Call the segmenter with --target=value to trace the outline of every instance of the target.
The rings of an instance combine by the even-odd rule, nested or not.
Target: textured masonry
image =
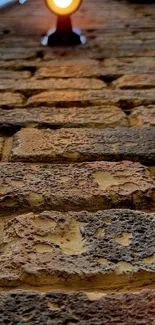
[[[90,128],[97,127],[95,128],[118,127],[124,127],[128,126],[128,122],[127,117],[123,111],[117,106],[113,106],[101,105],[103,106],[73,107],[68,108],[60,107],[46,107],[28,108],[30,109],[23,108],[22,109],[17,108],[5,110],[0,108],[0,129],[3,129],[7,127],[11,128],[15,127],[36,126],[45,128],[74,127],[85,127]]]
[[[13,148],[9,159],[12,161],[39,161],[48,162],[83,161],[106,160],[122,160],[139,161],[147,163],[155,163],[155,129],[151,128],[139,129],[133,128],[125,129],[127,128],[118,129],[120,128],[102,130],[94,129],[96,128],[90,129],[85,128],[83,129],[75,128],[69,129],[62,128],[59,130],[41,130],[30,128],[26,128],[17,133],[14,137]]]
[[[155,325],[155,130],[155,57],[154,28],[155,8],[150,2],[109,0],[83,1],[80,9],[73,17],[74,26],[83,28],[88,41],[86,45],[73,48],[50,48],[41,46],[40,41],[41,35],[51,28],[55,18],[46,8],[43,0],[26,1],[23,6],[17,5],[12,6],[9,11],[0,12],[0,325],[116,325]]]
[[[21,215],[15,217],[4,225],[3,220],[0,225],[3,229],[0,278],[0,285],[11,286],[18,286],[21,284],[29,284],[36,286],[50,285],[50,288],[58,289],[62,288],[72,290],[101,290],[105,291],[120,290],[125,291],[130,290],[130,286],[136,290],[146,285],[150,287],[155,280],[155,264],[154,244],[155,228],[155,214],[148,214],[141,212],[134,212],[130,210],[107,210],[94,213],[82,212],[76,212],[61,213],[54,211],[47,211],[38,215],[33,213]]]
[[[20,163],[13,164],[11,163],[2,163],[0,167],[0,214],[4,215],[7,212],[14,212],[18,210],[42,210],[47,208],[64,211],[69,210],[84,210],[95,211],[100,209],[115,208],[113,207],[122,208],[128,207],[135,209],[154,210],[155,206],[155,183],[150,177],[148,169],[143,166],[139,163],[126,162],[96,162],[79,164],[61,165],[38,165],[34,164],[30,166]]]

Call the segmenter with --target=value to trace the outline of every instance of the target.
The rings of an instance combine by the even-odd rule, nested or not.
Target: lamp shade
[[[78,9],[81,4],[82,0],[45,0],[46,4],[50,11],[57,15],[69,15],[73,13]]]

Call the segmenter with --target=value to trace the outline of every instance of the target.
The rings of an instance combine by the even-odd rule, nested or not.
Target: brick
[[[144,324],[145,325],[154,325],[154,320],[155,290],[146,290],[141,292],[111,295],[97,294],[95,299],[95,294],[81,292],[79,293],[75,292],[69,293],[63,291],[59,292],[38,293],[36,292],[17,291],[6,293],[0,293],[0,306],[1,310],[0,321],[4,323],[4,321],[24,325],[27,321],[29,325],[36,324],[42,325],[47,324],[58,325],[62,324],[95,325],[113,325],[119,322],[119,324],[134,325]]]
[[[6,106],[9,107],[14,107],[14,106],[18,107],[22,106],[22,105],[24,102],[24,96],[20,94],[16,93],[7,92],[3,93],[0,93],[0,107]]]
[[[19,80],[17,79],[22,79],[22,83],[23,81],[23,79],[27,79],[31,77],[31,73],[28,71],[18,71],[4,70],[0,70],[0,79],[5,79],[2,81],[1,82],[0,86],[2,86],[2,82],[7,83],[8,81],[8,86],[9,84],[9,80],[7,79]],[[6,90],[7,88],[7,84],[6,85]]]
[[[109,129],[105,130],[99,129],[89,129],[85,128],[81,129],[77,128],[52,130],[47,129],[45,130],[40,130],[32,128],[27,128],[20,131],[14,135],[13,147],[10,158],[11,161],[17,161],[50,162],[83,161],[106,160],[117,161],[121,160],[140,161],[144,163],[151,163],[155,162],[155,128],[136,129],[136,128]]]
[[[155,95],[154,90],[125,90],[127,91],[119,90],[108,90],[105,89],[101,90],[89,90],[82,91],[84,90],[78,91],[77,90],[71,91],[45,91],[38,94],[30,97],[27,102],[27,106],[37,106],[45,104],[53,105],[65,105],[70,107],[76,104],[77,105],[82,107],[84,105],[98,105],[102,104],[111,105],[120,105],[124,107],[129,107],[141,105],[151,104],[155,103]]]
[[[0,160],[2,156],[2,152],[4,141],[3,137],[0,136]]]
[[[120,76],[123,74],[130,75],[135,74],[139,75],[140,74],[153,74],[155,71],[155,58],[151,57],[126,57],[123,58],[108,58],[104,59],[101,63],[100,70],[100,72],[101,70],[103,75],[109,75]]]
[[[50,62],[43,62],[44,66],[43,66],[39,68],[38,69],[35,74],[35,77],[39,79],[46,78],[50,78],[54,77],[61,78],[65,77],[66,78],[72,78],[95,77],[100,76],[101,72],[100,71],[100,67],[98,61],[86,59],[84,60],[67,60],[69,61],[64,60],[58,61],[54,60]]]
[[[100,128],[113,127],[124,127],[128,126],[127,116],[119,107],[115,106],[111,106],[101,105],[103,106],[77,107],[64,108],[52,107],[40,107],[28,109],[22,108],[22,111],[20,108],[12,109],[8,110],[0,109],[0,129],[7,127],[34,125],[49,127],[96,127]]]
[[[135,209],[153,210],[155,205],[154,202],[154,195],[155,185],[149,174],[148,169],[143,166],[139,163],[126,162],[100,162],[64,165],[37,165],[33,164],[32,166],[19,163],[4,163],[0,165],[0,215],[16,211],[26,211],[48,209],[61,210],[65,211],[70,210],[87,210],[92,211],[109,208],[122,208],[129,207]]]
[[[112,87],[122,89],[145,89],[154,88],[155,86],[155,77],[154,75],[146,74],[140,75],[142,74],[136,75],[132,75],[133,74],[129,75],[125,75],[116,80],[111,83]]]
[[[0,85],[0,90],[29,90],[35,90],[60,89],[99,89],[106,88],[106,84],[103,81],[91,78],[87,79],[78,78],[60,79],[54,79],[37,80],[33,78],[32,78],[28,80],[23,80],[17,79],[19,80],[13,80],[3,79]]]
[[[52,289],[59,290],[63,288],[71,290],[94,290],[111,291],[118,290],[128,291],[139,290],[152,284],[155,279],[155,264],[154,243],[155,231],[154,227],[155,215],[131,210],[107,210],[94,213],[89,213],[85,211],[79,212],[66,212],[46,211],[39,214],[30,213],[21,215],[13,216],[12,221],[6,221],[1,218],[1,227],[4,227],[1,248],[0,285],[11,286],[27,285],[41,286],[50,285]]]
[[[134,109],[132,113],[130,114],[128,118],[130,126],[137,127],[155,127],[155,106],[153,105],[148,105],[147,107],[143,106],[138,107]]]
[[[18,48],[19,47],[14,48],[10,47],[10,48],[1,47],[0,58],[0,60],[22,60],[20,59],[26,60],[36,58],[36,54],[37,50],[35,47],[31,49],[31,48],[24,47]],[[25,41],[26,43],[26,38]]]

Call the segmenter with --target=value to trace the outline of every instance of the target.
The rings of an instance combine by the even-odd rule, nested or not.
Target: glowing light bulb
[[[58,6],[60,8],[66,8],[71,5],[72,1],[73,0],[53,0],[56,6]]]
[[[45,0],[47,6],[51,11],[57,15],[70,15],[76,11],[80,7],[82,0]]]

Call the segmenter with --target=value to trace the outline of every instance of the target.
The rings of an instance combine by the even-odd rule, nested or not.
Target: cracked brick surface
[[[94,213],[82,212],[74,212],[62,213],[54,211],[48,211],[37,214],[31,213],[17,216],[3,226],[3,218],[1,221],[1,228],[3,228],[3,235],[1,241],[1,254],[0,285],[6,285],[29,284],[38,286],[47,285],[59,289],[61,286],[75,290],[77,286],[83,290],[93,289],[112,290],[116,289],[121,290],[128,290],[130,285],[128,282],[128,276],[130,276],[131,285],[133,289],[139,288],[143,285],[151,285],[155,279],[155,265],[154,242],[155,231],[154,227],[155,221],[155,214],[149,214],[141,212],[134,212],[130,210],[107,210]]]
[[[32,161],[36,162],[39,161],[47,162],[83,161],[106,160],[123,160],[138,161],[155,163],[155,128],[146,128],[141,130],[136,128],[108,129],[104,130],[92,129],[83,128],[85,129],[61,129],[56,131],[50,130],[41,130],[30,128],[26,128],[18,132],[14,137],[13,148],[10,157],[10,161]]]
[[[155,185],[149,174],[148,170],[139,163],[126,162],[117,163],[113,162],[97,162],[69,165],[27,165],[20,163],[4,163],[0,165],[0,188],[1,200],[0,213],[3,214],[7,211],[12,212],[18,210],[44,209],[49,208],[61,210],[83,210],[87,209],[93,211],[101,209],[117,207],[122,208],[129,207],[135,209],[148,209],[148,204],[150,209],[154,209],[154,193]]]

